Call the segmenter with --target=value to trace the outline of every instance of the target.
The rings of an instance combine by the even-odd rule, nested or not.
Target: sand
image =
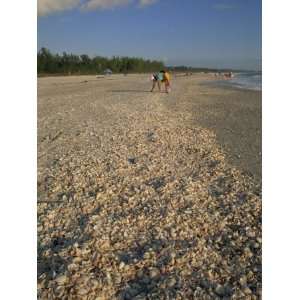
[[[189,111],[193,111],[193,118],[195,126],[199,125],[202,127],[207,128],[215,132],[218,142],[222,147],[226,153],[226,157],[229,162],[241,170],[254,176],[256,180],[261,181],[261,142],[262,138],[261,134],[262,102],[261,91],[249,90],[225,87],[222,87],[206,76],[207,81],[202,79],[201,81],[196,77],[188,79],[187,88],[188,91],[185,96],[173,97],[171,101],[168,101],[168,109],[173,109]]]
[[[257,299],[261,297],[261,190],[260,186],[261,110],[261,93],[217,87],[209,83],[215,78],[209,74],[196,74],[190,77],[173,78],[172,92],[168,94],[156,92],[150,94],[151,84],[149,75],[115,75],[103,78],[93,76],[38,78],[38,299],[56,298],[61,299],[224,299]]]
[[[166,105],[168,112],[172,110],[193,113],[192,117],[189,121],[195,126],[200,126],[212,130],[216,135],[218,142],[227,154],[227,160],[241,170],[249,173],[254,176],[257,180],[261,180],[261,92],[257,91],[228,88],[212,84],[214,77],[208,74],[196,74],[191,77],[181,77],[173,78],[173,91],[167,98],[162,94],[163,100],[162,105]],[[39,101],[39,136],[43,135],[44,123],[40,122],[44,114],[48,115],[52,109],[62,115],[64,105],[69,109],[76,109],[76,104],[85,105],[80,100],[88,101],[87,106],[92,105],[93,97],[100,95],[96,114],[102,115],[101,121],[107,118],[104,105],[99,103],[106,98],[113,102],[120,101],[127,104],[131,99],[139,98],[143,95],[149,97],[148,92],[151,88],[149,81],[150,75],[130,75],[126,76],[120,75],[115,75],[105,78],[101,77],[97,79],[95,76],[80,76],[40,78],[38,83]],[[88,93],[90,98],[84,100]],[[72,98],[73,105],[68,101]],[[153,96],[157,96],[157,89]],[[59,118],[66,119],[66,115]],[[138,107],[132,107],[128,109],[135,109]],[[46,102],[52,96],[51,101]]]

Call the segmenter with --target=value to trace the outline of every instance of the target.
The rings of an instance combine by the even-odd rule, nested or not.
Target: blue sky
[[[110,56],[116,55],[125,56],[136,56],[163,60],[168,65],[189,65],[189,66],[249,69],[261,69],[261,0],[120,0],[38,0],[38,49],[45,47],[54,52],[62,53],[63,51],[79,54]]]

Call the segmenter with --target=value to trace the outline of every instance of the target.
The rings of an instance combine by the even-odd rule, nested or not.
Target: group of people
[[[168,93],[171,91],[170,79],[170,75],[167,71],[163,70],[159,71],[161,72],[156,73],[151,76],[152,83],[152,87],[151,91],[152,93],[154,89],[157,84],[158,86],[159,91],[161,91],[161,83],[164,83],[165,87],[165,92]]]
[[[231,72],[224,73],[218,72],[219,73],[215,73],[215,77],[221,76],[225,79],[230,79],[234,77],[234,74]]]
[[[224,73],[225,80],[226,79],[234,78],[233,77],[233,73],[231,72],[227,72],[229,73]]]

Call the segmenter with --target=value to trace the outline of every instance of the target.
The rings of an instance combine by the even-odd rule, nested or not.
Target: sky
[[[256,70],[261,70],[261,0],[38,0],[38,32],[37,43],[38,50],[44,46],[54,53],[60,53],[64,52],[78,54],[98,55],[110,57],[114,55],[121,56],[131,56],[163,60],[166,65],[184,65],[196,67],[225,68]]]

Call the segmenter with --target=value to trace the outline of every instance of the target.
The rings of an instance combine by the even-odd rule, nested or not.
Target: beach
[[[262,106],[261,91],[233,88],[212,83],[208,77],[208,84],[206,80],[200,84],[198,78],[192,80],[188,79],[191,96],[181,97],[174,97],[169,103],[168,108],[182,110],[193,111],[193,116],[194,124],[212,130],[216,135],[217,141],[226,153],[226,157],[229,162],[237,167],[242,171],[247,172],[257,180],[261,182],[261,127],[262,113],[261,115]]]
[[[38,299],[261,299],[261,92],[220,86],[213,83],[214,75],[208,73],[172,77],[172,93],[149,92],[151,88],[150,75],[78,76],[38,78],[38,228]]]

